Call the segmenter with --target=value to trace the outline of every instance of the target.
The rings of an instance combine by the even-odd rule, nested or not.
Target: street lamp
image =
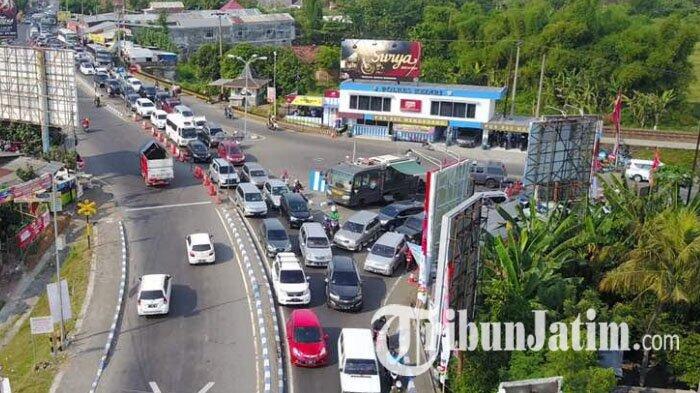
[[[258,56],[257,54],[253,54],[247,61],[241,57],[230,54],[226,56],[241,62],[245,65],[244,66],[245,89],[244,102],[244,138],[248,137],[247,136],[247,114],[248,100],[247,96],[249,95],[248,82],[249,76],[253,77],[250,68],[250,64],[256,61],[260,60],[264,61],[267,60],[267,56]]]
[[[273,70],[273,86],[275,93],[274,101],[272,102],[273,106],[273,113],[276,119],[277,113],[276,102],[277,98],[276,93],[277,95],[276,88],[276,71],[277,53],[275,50],[273,53],[274,57]]]

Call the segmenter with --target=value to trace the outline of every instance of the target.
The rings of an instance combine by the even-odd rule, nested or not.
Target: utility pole
[[[223,54],[222,31],[222,22],[221,18],[224,13],[218,12],[213,14],[218,16],[218,30],[219,52],[219,64],[223,58]],[[223,100],[224,94],[224,88],[223,83],[220,87],[220,95]],[[219,77],[221,77],[221,72],[219,72]]]
[[[64,340],[64,322],[63,305],[61,279],[59,248],[59,240],[57,218],[57,209],[58,203],[56,196],[57,191],[55,178],[53,174],[51,174],[52,190],[52,202],[54,234],[55,252],[55,260],[57,281],[60,315],[60,348],[63,348]]]
[[[248,88],[248,82],[252,77],[252,72],[249,66],[254,62],[260,60],[267,60],[267,56],[258,56],[257,54],[253,54],[248,60],[243,59],[242,57],[229,54],[228,57],[239,61],[244,64],[243,75],[245,79],[245,94],[241,94],[244,100],[244,138],[247,138],[247,128],[248,106],[248,97],[249,93]]]
[[[272,102],[273,106],[273,114],[276,119],[277,116],[277,108],[276,103],[277,99],[276,82],[276,72],[277,52],[273,51],[274,62],[273,63],[273,87],[275,91],[275,100]]]
[[[538,90],[536,109],[535,113],[535,117],[540,117],[541,100],[543,85],[544,74],[545,66],[546,53],[543,53],[540,74]]]
[[[48,153],[50,148],[49,121],[49,111],[47,87],[47,81],[45,57],[45,53],[43,49],[36,51],[36,56],[37,66],[39,70],[39,86],[41,118],[41,128],[42,150],[43,153]]]
[[[690,183],[688,190],[688,194],[686,200],[686,204],[689,204],[691,197],[692,190],[695,176],[696,176],[696,167],[698,158],[698,154],[700,147],[700,121],[698,121],[698,135],[697,137],[695,151],[691,174]]]
[[[510,117],[514,116],[515,106],[515,100],[517,87],[517,83],[519,67],[520,48],[522,44],[522,40],[518,40],[516,44],[516,53],[515,70],[513,82],[513,87],[511,100]]]

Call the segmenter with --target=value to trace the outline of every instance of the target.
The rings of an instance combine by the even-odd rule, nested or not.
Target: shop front
[[[530,126],[532,122],[537,120],[536,118],[519,116],[505,117],[500,116],[493,119],[484,125],[483,138],[485,147],[490,148],[519,149],[524,151],[527,150],[527,145]]]
[[[286,111],[285,120],[291,123],[306,125],[319,126],[323,125],[323,116],[324,110],[323,101],[323,97],[303,95],[292,95],[286,97],[286,103],[285,107]]]

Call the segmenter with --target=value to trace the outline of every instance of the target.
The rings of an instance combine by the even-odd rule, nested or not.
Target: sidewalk
[[[86,298],[86,303],[81,311],[85,312],[73,337],[67,352],[69,358],[57,375],[51,388],[51,392],[89,392],[107,341],[119,292],[119,283],[121,275],[121,245],[118,220],[114,213],[114,208],[111,202],[107,204],[100,200],[100,214],[94,226],[95,238],[92,245],[95,255],[90,273],[91,277]]]

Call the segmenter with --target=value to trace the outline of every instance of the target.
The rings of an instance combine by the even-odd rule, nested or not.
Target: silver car
[[[321,224],[316,222],[309,222],[302,225],[299,231],[299,246],[306,266],[327,266],[332,258],[332,252],[330,244],[325,231]]]
[[[334,236],[333,241],[337,246],[348,250],[355,251],[361,250],[377,238],[382,230],[378,214],[368,211],[363,211],[358,212],[353,215],[343,224],[338,232]]]
[[[382,235],[374,244],[370,249],[366,258],[363,270],[385,275],[391,276],[399,264],[405,260],[405,254],[407,246],[404,235],[396,232],[387,232]]]
[[[239,183],[234,194],[234,202],[243,212],[245,216],[265,216],[267,213],[267,206],[259,190],[253,185],[249,183]]]
[[[240,176],[242,181],[248,182],[254,184],[257,188],[262,188],[265,183],[269,180],[267,172],[262,166],[254,162],[250,162],[243,165]]]
[[[277,208],[281,207],[280,206],[281,197],[284,193],[291,192],[289,188],[286,183],[281,180],[277,179],[269,179],[264,185],[262,189],[263,196],[270,206]]]

